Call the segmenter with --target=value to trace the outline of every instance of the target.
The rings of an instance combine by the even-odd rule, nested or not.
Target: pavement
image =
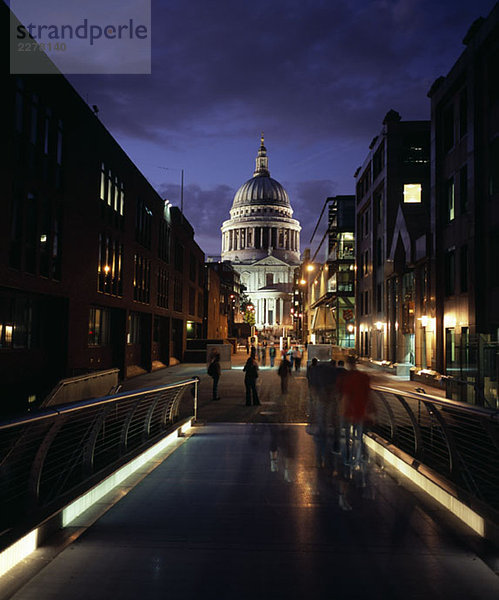
[[[307,421],[307,408],[308,390],[305,367],[292,372],[288,394],[282,395],[280,391],[280,379],[277,373],[278,360],[272,369],[267,361],[266,366],[259,365],[259,376],[257,385],[261,406],[245,407],[245,392],[243,368],[248,356],[244,349],[232,355],[232,368],[223,370],[219,383],[219,401],[212,401],[212,378],[208,376],[205,364],[183,363],[123,381],[121,391],[129,391],[168,384],[195,377],[200,379],[198,398],[198,418],[205,422],[226,422],[241,423],[262,422],[303,423]],[[380,385],[404,392],[416,392],[416,388],[422,388],[421,383],[409,381],[405,378],[381,372],[376,369],[361,364],[362,369],[369,372],[373,385]],[[445,397],[444,391],[432,388],[426,388],[427,396]],[[301,365],[306,365],[306,353]]]

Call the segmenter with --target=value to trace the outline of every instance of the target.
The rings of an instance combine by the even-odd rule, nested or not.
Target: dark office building
[[[499,333],[499,5],[496,5],[487,19],[479,18],[471,27],[463,41],[466,48],[447,76],[437,79],[428,94],[431,100],[432,130],[432,231],[436,254],[436,266],[433,283],[436,294],[436,366],[437,370],[469,383],[454,388],[453,397],[465,400],[473,399],[475,383],[479,385],[478,397],[485,395],[489,402],[497,403]]]
[[[39,402],[60,378],[118,366],[123,378],[182,360],[186,337],[201,335],[204,312],[204,254],[195,242],[193,229],[177,208],[159,196],[92,111],[63,76],[5,76],[2,88],[5,107],[2,113],[3,150],[0,168],[2,185],[0,231],[0,414],[24,410],[29,400]]]
[[[365,162],[356,172],[356,298],[357,352],[362,356],[398,364],[427,366],[433,361],[432,329],[429,299],[430,213],[430,186],[429,182],[430,150],[430,123],[426,121],[403,121],[396,111],[390,110],[385,116],[380,134],[372,140]]]

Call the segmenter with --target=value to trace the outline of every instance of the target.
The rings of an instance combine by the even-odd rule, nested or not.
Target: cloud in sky
[[[494,5],[494,0],[440,0],[272,0],[237,1],[171,0],[167,3],[153,0],[153,59],[151,76],[76,76],[69,78],[81,94],[99,107],[102,120],[157,189],[166,182],[158,166],[184,167],[189,185],[185,192],[196,211],[185,210],[206,253],[219,246],[219,231],[204,228],[227,217],[233,193],[252,173],[260,129],[265,130],[272,176],[282,182],[290,194],[296,218],[307,223],[317,216],[327,195],[353,192],[353,172],[364,160],[370,140],[378,133],[385,113],[393,107],[406,119],[428,119],[430,107],[426,93],[435,78],[448,72],[464,47],[460,43],[473,20],[488,14]],[[320,182],[332,182],[329,189]],[[217,242],[207,243],[216,234]]]

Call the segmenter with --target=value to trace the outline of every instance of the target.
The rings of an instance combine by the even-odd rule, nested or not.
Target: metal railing
[[[377,411],[376,422],[370,430],[448,480],[467,496],[477,499],[495,510],[499,510],[499,411],[474,406],[464,403],[421,394],[411,393],[375,385],[373,395]]]
[[[168,385],[119,394],[98,399],[63,405],[0,424],[0,534],[5,533],[28,517],[32,519],[55,509],[69,497],[82,492],[167,434],[180,417],[197,416],[198,377]],[[192,403],[186,401],[185,414],[180,415],[180,404],[185,391],[190,388],[192,393]]]

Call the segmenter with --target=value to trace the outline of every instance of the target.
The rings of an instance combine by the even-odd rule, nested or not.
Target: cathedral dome
[[[264,267],[263,263],[254,269],[271,269],[271,265],[278,265],[285,270],[294,268],[300,261],[300,224],[293,216],[293,211],[287,192],[279,182],[270,177],[267,152],[262,134],[260,147],[258,151],[253,177],[244,183],[235,194],[230,212],[230,218],[222,223],[222,248],[221,259],[245,268],[257,264],[264,259],[271,262]],[[271,272],[268,272],[269,277],[259,282],[258,287],[280,283],[288,283],[287,274],[284,279],[280,276],[269,283]]]
[[[269,204],[282,206],[290,208],[290,204],[288,194],[280,183],[274,179],[270,177],[268,166],[268,158],[262,133],[261,144],[256,159],[256,167],[252,178],[247,181],[239,188],[234,197],[233,208],[239,208],[245,206],[264,204]]]
[[[245,182],[236,193],[233,202],[233,208],[251,205],[266,204],[275,204],[290,207],[288,194],[280,183],[267,175],[258,175]]]

